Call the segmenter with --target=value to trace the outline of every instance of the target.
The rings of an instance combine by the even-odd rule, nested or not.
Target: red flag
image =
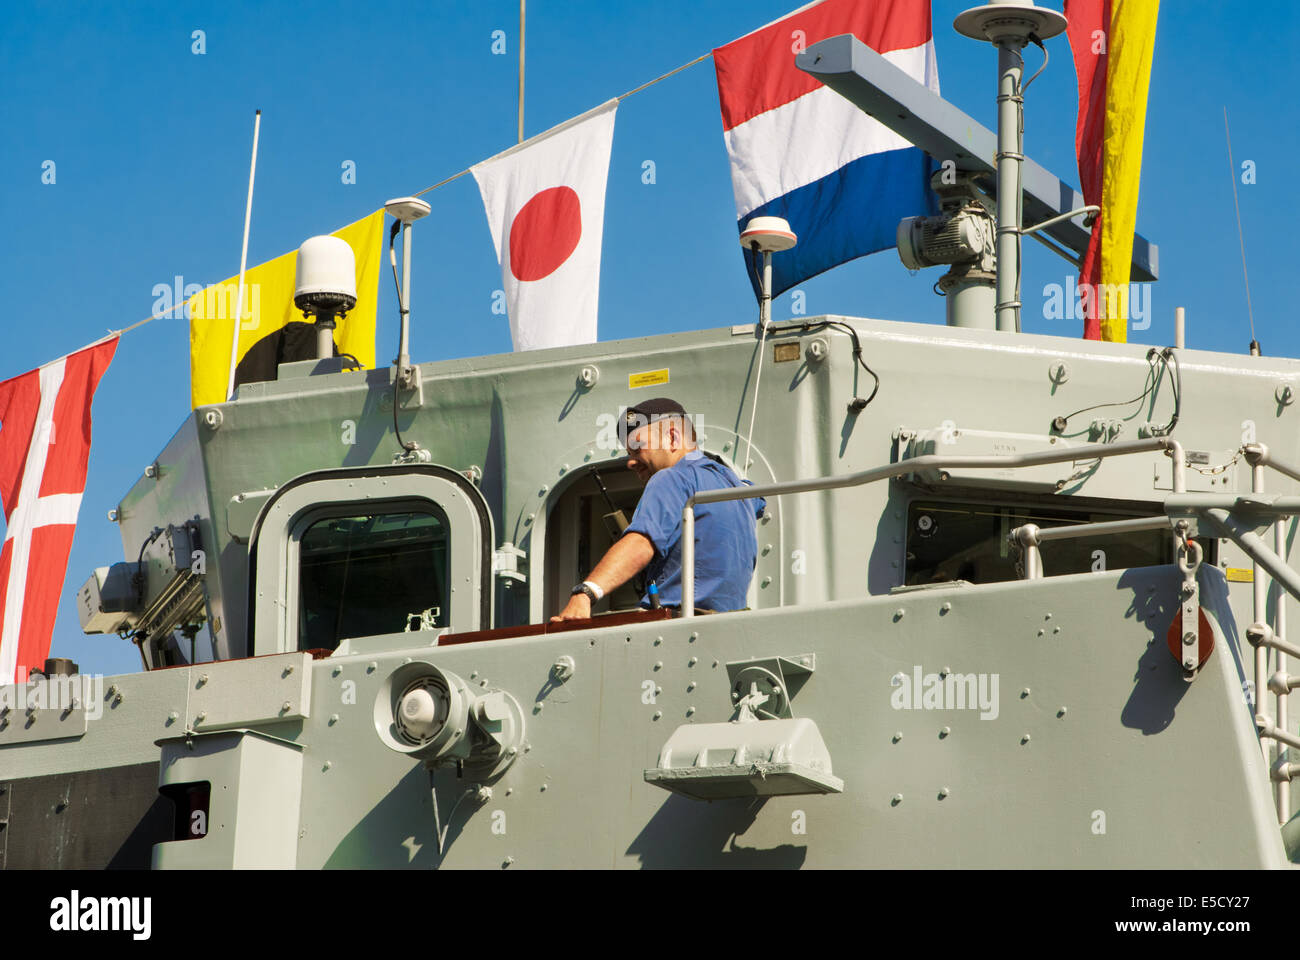
[[[118,340],[115,336],[0,384],[0,490],[6,521],[5,539],[0,554],[0,685],[25,681],[30,668],[42,666],[48,654],[86,475],[91,438],[91,405],[97,384],[112,360]]]
[[[1086,204],[1101,206],[1102,201],[1102,175],[1104,124],[1106,107],[1107,65],[1108,52],[1107,39],[1111,22],[1111,0],[1065,0],[1065,14],[1068,19],[1067,33],[1076,68],[1079,106],[1076,130],[1076,148],[1082,190]],[[1100,244],[1102,233],[1100,213],[1094,223],[1088,248],[1081,264],[1079,283],[1082,289],[1094,292],[1101,281]],[[1101,339],[1101,331],[1095,296],[1089,295],[1085,304],[1085,339]]]

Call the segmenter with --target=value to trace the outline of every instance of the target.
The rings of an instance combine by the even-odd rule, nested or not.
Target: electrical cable
[[[852,352],[856,362],[869,374],[873,377],[874,385],[872,392],[859,406],[854,406],[855,412],[859,412],[867,406],[876,396],[880,387],[880,377],[865,362],[862,357],[862,347],[856,330],[849,324],[842,321],[824,320],[814,324],[805,323],[802,328],[807,332],[814,332],[829,326],[843,329],[850,337],[853,344]],[[862,398],[854,397],[855,402]]]
[[[1145,381],[1145,388],[1141,394],[1127,401],[1096,404],[1075,411],[1068,415],[1056,417],[1053,422],[1053,430],[1058,433],[1063,433],[1069,420],[1082,413],[1102,408],[1126,406],[1143,401],[1158,385],[1160,377],[1155,361],[1159,360],[1166,368],[1172,358],[1175,372],[1171,374],[1171,383],[1174,394],[1175,410],[1168,425],[1159,430],[1159,435],[1166,435],[1173,430],[1177,423],[1181,412],[1181,373],[1177,358],[1172,348],[1157,349],[1152,347],[1147,354],[1148,369]]]
[[[400,280],[398,276],[395,249],[395,240],[402,227],[402,221],[396,219],[390,229],[389,247],[390,263],[396,288],[399,307],[399,329],[408,312],[403,305],[403,292]],[[404,441],[401,435],[398,419],[399,396],[398,389],[398,380],[395,376],[393,384],[393,397],[392,401],[394,429],[397,440],[404,452],[409,453],[419,448],[415,441]]]

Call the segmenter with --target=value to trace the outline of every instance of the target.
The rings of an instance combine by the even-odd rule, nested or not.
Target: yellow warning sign
[[[669,369],[665,369],[643,372],[629,375],[628,382],[629,389],[634,389],[654,385],[669,383]]]
[[[1253,568],[1235,568],[1229,567],[1225,569],[1226,579],[1231,582],[1250,583],[1254,583]]]

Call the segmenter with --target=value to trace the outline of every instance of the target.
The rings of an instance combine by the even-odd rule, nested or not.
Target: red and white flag
[[[513,344],[516,351],[594,342],[596,338],[600,264],[605,196],[617,98],[470,168],[481,191],[501,269]]]
[[[0,685],[25,681],[30,668],[42,666],[48,654],[85,481],[91,440],[91,408],[94,392],[117,347],[117,336],[0,383],[0,489],[6,521],[5,539],[0,554]]]

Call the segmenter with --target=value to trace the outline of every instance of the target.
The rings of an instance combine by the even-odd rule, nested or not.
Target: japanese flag
[[[513,343],[515,351],[594,342],[596,338],[601,247],[605,196],[617,98],[470,168],[480,188],[500,265]]]
[[[49,650],[86,475],[91,438],[91,405],[97,384],[113,357],[119,339],[115,336],[0,384],[0,490],[6,522],[5,536],[0,556],[0,685],[25,681],[30,668],[43,666]]]

